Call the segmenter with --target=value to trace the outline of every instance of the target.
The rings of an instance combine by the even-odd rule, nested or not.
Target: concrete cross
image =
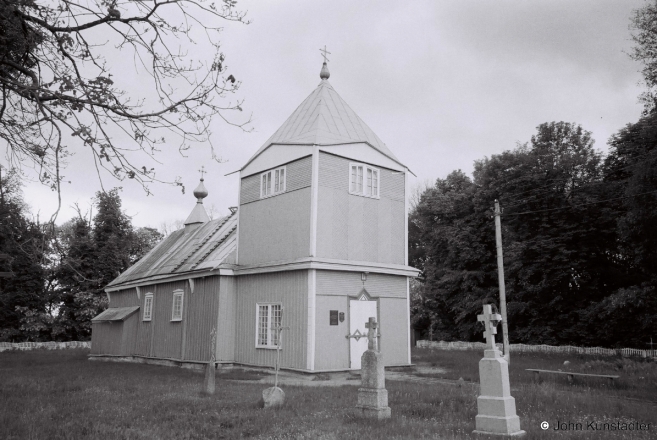
[[[319,48],[320,52],[322,52],[322,56],[324,57],[324,61],[325,63],[329,61],[326,55],[331,53],[326,50],[326,46],[325,45],[323,49]]]
[[[484,335],[488,349],[496,349],[494,336],[497,332],[497,325],[502,319],[501,315],[496,313],[492,313],[492,306],[489,304],[485,304],[483,307],[483,314],[477,316],[477,320],[483,322],[485,328]]]
[[[377,337],[378,337],[377,331],[378,327],[378,323],[376,322],[376,318],[370,316],[369,321],[365,323],[365,327],[369,329],[367,337],[368,337],[368,349],[378,351],[378,341]]]

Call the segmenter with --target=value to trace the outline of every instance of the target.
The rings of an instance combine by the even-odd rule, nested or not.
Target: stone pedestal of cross
[[[361,356],[361,386],[358,390],[357,414],[362,417],[378,419],[378,420],[391,418],[391,410],[388,406],[388,394],[385,388],[385,374],[382,354],[378,350],[378,324],[375,318],[370,317],[366,325],[368,329],[368,350]]]
[[[484,323],[484,336],[486,340],[486,348],[484,352],[484,358],[479,362],[480,384],[480,395],[477,400],[478,414],[476,418],[476,428],[472,433],[479,434],[492,434],[506,436],[523,436],[527,433],[520,429],[519,418],[516,414],[515,400],[510,394],[510,388],[508,368],[508,364],[494,344],[497,324],[502,320],[501,315],[492,312],[492,305],[483,305],[483,315],[478,315],[477,320]]]

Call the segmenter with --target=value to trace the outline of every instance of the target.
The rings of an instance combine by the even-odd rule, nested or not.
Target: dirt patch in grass
[[[218,370],[216,375],[217,379],[230,380],[259,381],[263,378],[271,375],[272,374],[260,371],[244,369],[240,368],[234,368],[232,369],[222,370]]]

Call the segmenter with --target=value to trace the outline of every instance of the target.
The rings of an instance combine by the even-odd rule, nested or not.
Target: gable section
[[[286,164],[278,163],[275,167],[286,165],[286,189],[284,193],[287,193],[311,186],[312,162],[312,156],[308,156]],[[240,203],[242,205],[260,200],[260,186],[261,172],[247,177],[242,178],[241,186]]]
[[[320,186],[327,187],[343,191],[349,193],[350,171],[350,165],[355,160],[323,152],[321,151],[319,161],[319,177],[318,181]],[[378,170],[380,174],[379,178],[380,186],[380,198],[384,198],[396,201],[404,202],[405,198],[405,176],[403,172],[383,168],[371,163],[358,161],[366,165],[374,165]]]

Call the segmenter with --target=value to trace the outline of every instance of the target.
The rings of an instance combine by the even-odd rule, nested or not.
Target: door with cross
[[[363,354],[368,348],[368,329],[366,325],[370,318],[375,318],[378,323],[377,305],[377,301],[371,301],[363,295],[357,300],[350,300],[349,319],[350,326],[349,327],[350,334],[348,335],[350,347],[350,368],[358,371],[361,367],[361,358]]]

